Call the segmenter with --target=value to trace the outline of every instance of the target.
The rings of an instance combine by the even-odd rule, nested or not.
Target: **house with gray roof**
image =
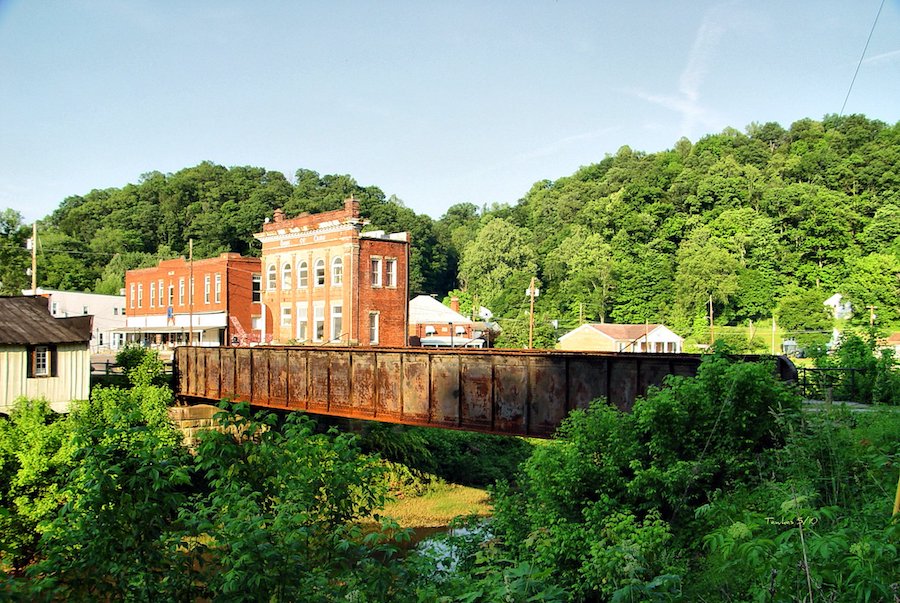
[[[89,398],[90,388],[90,355],[89,344],[92,332],[93,316],[85,315],[66,318],[55,318],[50,312],[48,299],[43,297],[0,297],[0,412],[8,413],[18,398],[45,399],[56,412],[67,412],[71,401]]]

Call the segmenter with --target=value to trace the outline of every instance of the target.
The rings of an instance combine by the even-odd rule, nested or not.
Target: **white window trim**
[[[398,280],[397,275],[397,269],[398,263],[397,258],[385,258],[385,286],[388,288],[396,288]],[[393,266],[393,270],[389,269]]]
[[[369,325],[368,325],[370,345],[379,345],[380,341],[380,312],[374,311],[369,313]],[[373,325],[374,327],[374,338],[373,335]]]
[[[297,265],[297,289],[303,289],[308,288],[309,282],[309,262],[306,260],[300,260]]]
[[[327,268],[325,260],[321,258],[314,261],[314,276],[313,274],[314,282],[314,287],[323,287],[327,281]],[[320,283],[319,272],[320,267],[321,265],[322,275],[321,281]]]
[[[369,267],[371,284],[372,288],[381,288],[383,281],[382,275],[383,269],[383,259],[379,255],[370,257]],[[377,269],[375,266],[377,263]]]
[[[332,261],[331,266],[331,282],[332,286],[341,286],[343,279],[343,258],[339,257],[335,257]]]

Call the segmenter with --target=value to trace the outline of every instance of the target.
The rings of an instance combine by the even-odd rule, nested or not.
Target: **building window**
[[[292,271],[290,263],[284,263],[282,269],[282,289],[287,290],[292,287]]]
[[[385,276],[386,284],[385,282],[386,287],[395,288],[397,285],[397,259],[387,259],[385,263],[385,269],[386,273]]]
[[[325,263],[323,259],[318,259],[315,263],[315,286],[324,286],[325,282]]]
[[[436,335],[436,330],[434,326],[432,325],[427,325],[425,328],[425,332],[426,336],[431,336]]]
[[[342,285],[343,269],[343,263],[342,258],[338,257],[332,261],[332,286],[338,286]]]
[[[56,376],[55,355],[56,350],[54,346],[43,345],[29,347],[28,352],[28,367],[27,376],[32,378]]]
[[[324,338],[325,317],[324,316],[325,311],[324,302],[314,302],[314,326],[313,341],[321,342]]]
[[[142,309],[143,305],[143,284],[138,284],[137,287],[137,307]]]
[[[170,284],[168,288],[168,306],[171,307],[174,305],[174,285]]]
[[[251,331],[260,331],[262,327],[262,316],[251,316]]]
[[[118,315],[119,314],[119,310],[116,306],[114,309],[113,307],[113,313],[114,315]]]
[[[267,272],[267,280],[266,289],[270,291],[275,290],[277,286],[277,269],[275,265],[269,265]]]
[[[261,274],[252,274],[252,302],[261,302],[261,292],[262,278]]]
[[[337,341],[343,339],[342,322],[342,306],[339,302],[331,305],[331,341]]]
[[[88,315],[89,311],[89,310],[88,306],[83,306],[82,311],[83,309],[83,315]]]
[[[299,302],[297,305],[297,324],[296,337],[299,342],[303,343],[307,342],[309,337],[308,330],[308,306],[307,302]]]
[[[151,282],[149,290],[149,305],[151,308],[155,307],[155,303],[156,291],[155,283]]]
[[[305,261],[301,261],[298,265],[298,288],[308,288],[308,263]]]
[[[371,287],[382,287],[382,262],[381,258],[371,258]]]
[[[57,302],[52,302],[51,305],[51,314],[55,316],[56,315],[58,310],[58,306]]]
[[[370,345],[378,345],[379,341],[380,321],[380,314],[377,312],[369,312],[369,339]]]
[[[291,324],[291,309],[289,305],[284,305],[281,309],[281,327],[289,327]]]
[[[184,307],[185,303],[185,279],[180,277],[179,282],[179,305]]]
[[[130,287],[130,306],[131,306],[133,310],[136,306],[136,286],[133,282]]]
[[[204,304],[209,304],[210,302],[211,280],[211,276],[207,274],[204,278]]]
[[[215,276],[215,282],[214,299],[217,304],[221,303],[222,275],[218,273]]]
[[[158,282],[158,306],[163,308],[164,304],[164,300],[165,292],[164,282],[161,278]]]

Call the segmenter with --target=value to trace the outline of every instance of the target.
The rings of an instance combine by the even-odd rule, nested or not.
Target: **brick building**
[[[125,290],[127,313],[125,331],[128,341],[138,341],[150,345],[174,345],[187,343],[192,331],[194,344],[211,346],[268,341],[271,332],[265,332],[261,292],[262,274],[260,258],[243,257],[234,253],[224,253],[217,257],[189,262],[182,258],[161,261],[156,267],[126,271]]]
[[[263,231],[254,235],[262,244],[263,288],[262,298],[267,310],[264,315],[266,331],[271,331],[275,343],[325,345],[406,346],[409,249],[409,233],[386,234],[382,231],[361,232],[367,221],[359,217],[359,202],[348,198],[343,209],[311,215],[306,213],[287,220],[281,210],[276,210],[273,221],[264,225]]]

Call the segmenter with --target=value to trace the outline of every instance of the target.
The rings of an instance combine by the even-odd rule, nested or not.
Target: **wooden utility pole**
[[[188,345],[193,346],[193,314],[194,292],[193,260],[193,241],[191,237],[189,240],[189,340]]]
[[[529,290],[530,296],[530,313],[529,336],[529,344],[528,348],[531,349],[533,348],[534,315],[535,282],[535,277],[532,277],[530,284]]]
[[[776,353],[776,323],[774,315],[772,317],[772,340],[771,342],[772,350],[773,357]]]
[[[874,311],[877,307],[873,305],[867,305],[869,306],[865,306],[869,309],[869,320],[870,326],[871,328],[874,324],[875,316]]]
[[[37,296],[37,237],[36,220],[33,224],[33,230],[31,246],[32,256],[31,283],[32,295]]]

